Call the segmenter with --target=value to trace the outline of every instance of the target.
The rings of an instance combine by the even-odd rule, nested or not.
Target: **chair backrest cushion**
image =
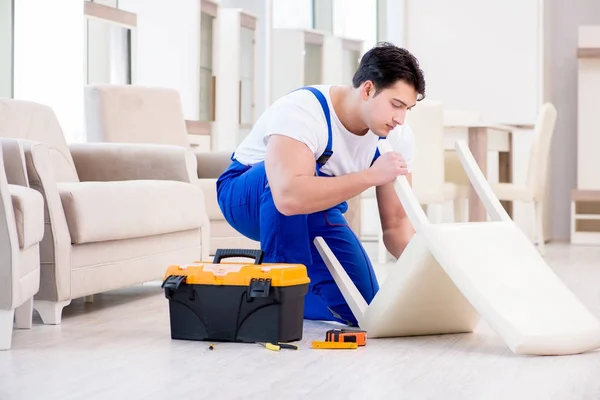
[[[444,187],[445,179],[444,158],[445,154],[444,145],[444,112],[442,102],[426,99],[421,101],[407,113],[406,121],[414,133],[417,152],[413,169],[412,186],[415,194],[421,204],[443,203],[444,199]]]
[[[54,111],[48,106],[34,102],[2,98],[0,102],[0,137],[30,140],[43,143],[48,149],[54,176],[57,182],[75,182],[79,180],[64,134]]]
[[[534,137],[530,154],[528,178],[527,181],[533,191],[534,199],[539,201],[543,198],[546,185],[549,159],[551,147],[557,116],[557,111],[553,104],[545,103],[540,109],[534,130]]]
[[[176,90],[163,88],[128,85],[97,84],[85,86],[85,113],[87,142],[139,143],[166,144],[190,147],[180,96]]]

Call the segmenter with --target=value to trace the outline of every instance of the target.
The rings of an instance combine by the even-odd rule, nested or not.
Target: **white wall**
[[[200,80],[200,0],[180,0],[167,2],[152,0],[119,0],[119,8],[137,14],[138,27],[137,36],[136,84],[172,88],[178,91],[181,96],[186,119],[197,120],[199,116]]]
[[[538,61],[542,51],[538,45],[540,1],[506,0],[487,1],[475,0],[406,0],[406,31],[405,45],[418,57],[426,75],[428,97],[444,101],[446,107],[473,109],[481,111],[485,119],[510,123],[531,123],[535,121],[540,101],[540,88],[538,84]]]
[[[12,4],[10,0],[0,0],[0,97],[12,97]]]
[[[553,80],[552,97],[558,112],[557,122],[552,150],[553,174],[552,196],[553,236],[558,239],[568,239],[570,232],[570,190],[576,187],[577,145],[577,62],[576,53],[578,36],[578,27],[582,25],[600,25],[600,0],[548,0],[551,8],[552,31],[550,35],[551,73]]]
[[[333,0],[333,34],[337,36],[363,40],[364,42],[363,48],[366,50],[373,46],[377,41],[377,0]]]
[[[272,0],[272,8],[273,28],[297,28],[312,29],[313,25],[313,13],[312,0]]]
[[[83,106],[84,58],[83,1],[15,0],[14,98],[39,102],[52,107],[58,118],[68,142],[83,140]]]

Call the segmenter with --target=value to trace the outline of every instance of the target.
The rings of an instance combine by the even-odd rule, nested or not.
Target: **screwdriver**
[[[271,344],[273,343],[261,343],[259,342],[260,345],[270,350],[274,351],[278,351],[281,349],[283,349],[298,350],[298,346],[293,344],[285,343]]]

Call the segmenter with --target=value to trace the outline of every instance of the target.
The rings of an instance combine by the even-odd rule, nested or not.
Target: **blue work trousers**
[[[285,216],[276,209],[266,176],[264,161],[249,167],[234,160],[217,181],[217,193],[219,206],[229,224],[246,237],[259,241],[264,252],[264,262],[302,264],[306,266],[310,281],[309,291],[305,298],[304,319],[337,321],[353,326],[358,326],[357,322],[313,242],[315,237],[321,236],[336,256],[366,301],[370,303],[379,288],[371,262],[358,238],[348,225],[343,215],[347,208],[346,202],[326,210],[306,215]]]

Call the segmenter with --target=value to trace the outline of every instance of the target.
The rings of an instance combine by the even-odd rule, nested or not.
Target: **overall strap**
[[[380,155],[379,149],[377,146],[374,157],[371,163],[371,167],[373,164],[377,159]],[[385,138],[379,137],[378,141],[379,140],[385,140]]]
[[[318,100],[323,110],[327,124],[328,132],[328,139],[326,147],[323,153],[316,161],[317,166],[316,169],[318,174],[320,174],[320,170],[323,166],[333,154],[332,147],[332,129],[329,106],[325,97],[322,92],[313,87],[307,86],[306,87],[302,87],[296,90],[308,90],[314,94]]]

